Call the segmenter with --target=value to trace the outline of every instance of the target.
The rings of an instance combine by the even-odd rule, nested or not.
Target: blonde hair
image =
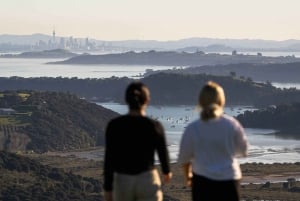
[[[199,96],[198,103],[201,108],[201,119],[205,121],[210,120],[208,119],[216,118],[222,115],[223,113],[223,108],[225,104],[225,96],[223,88],[218,84],[217,83],[212,81],[208,81],[204,86],[201,91]]]

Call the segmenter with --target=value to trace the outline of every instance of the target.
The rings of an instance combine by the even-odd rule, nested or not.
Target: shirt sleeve
[[[191,134],[190,127],[187,127],[184,132],[181,138],[179,150],[178,159],[178,163],[181,164],[185,164],[191,162],[191,161],[193,157],[193,145],[192,138]]]
[[[105,137],[105,144],[104,163],[104,168],[103,172],[104,176],[104,183],[103,187],[105,191],[112,191],[113,187],[112,186],[113,180],[113,176],[114,170],[113,165],[112,146],[112,139],[111,141],[113,131],[113,127],[110,122],[106,128]]]
[[[157,146],[156,146],[158,157],[159,158],[162,170],[162,171],[164,174],[168,174],[170,171],[170,164],[169,153],[167,147],[166,137],[163,126],[158,122],[156,122],[156,131],[158,135],[157,142]]]
[[[244,130],[244,129],[238,121],[236,119],[234,126],[234,133],[235,131],[234,139],[235,151],[235,155],[238,157],[246,157],[248,154],[248,148],[249,146],[245,131]]]

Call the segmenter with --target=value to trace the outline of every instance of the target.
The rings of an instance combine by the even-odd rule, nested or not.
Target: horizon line
[[[153,41],[164,42],[179,41],[189,39],[205,39],[224,40],[240,40],[259,41],[259,40],[266,41],[281,42],[294,40],[296,41],[300,41],[300,39],[291,38],[282,40],[269,39],[255,38],[225,38],[227,37],[221,38],[202,36],[192,36],[179,39],[166,40],[152,39],[120,39],[116,40],[100,39],[93,37],[87,37],[89,36],[83,37],[74,37],[73,35],[67,36],[60,36],[56,35],[55,37],[62,38],[67,38],[71,37],[81,39],[86,39],[86,38],[94,40],[106,41],[110,42],[125,41]],[[44,35],[49,37],[53,37],[52,36],[51,34],[40,33],[22,34],[2,33],[4,34],[0,34],[0,36],[6,36],[4,35],[11,36],[27,36],[40,35]]]

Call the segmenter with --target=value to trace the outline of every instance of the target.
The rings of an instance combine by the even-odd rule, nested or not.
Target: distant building
[[[64,38],[62,37],[61,36],[60,41],[59,47],[63,49],[67,48],[66,47],[66,43]]]

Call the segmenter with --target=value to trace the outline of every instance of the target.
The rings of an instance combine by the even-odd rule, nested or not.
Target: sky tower
[[[56,32],[55,34],[55,29],[53,29],[53,43],[55,44],[56,43],[55,36]]]

